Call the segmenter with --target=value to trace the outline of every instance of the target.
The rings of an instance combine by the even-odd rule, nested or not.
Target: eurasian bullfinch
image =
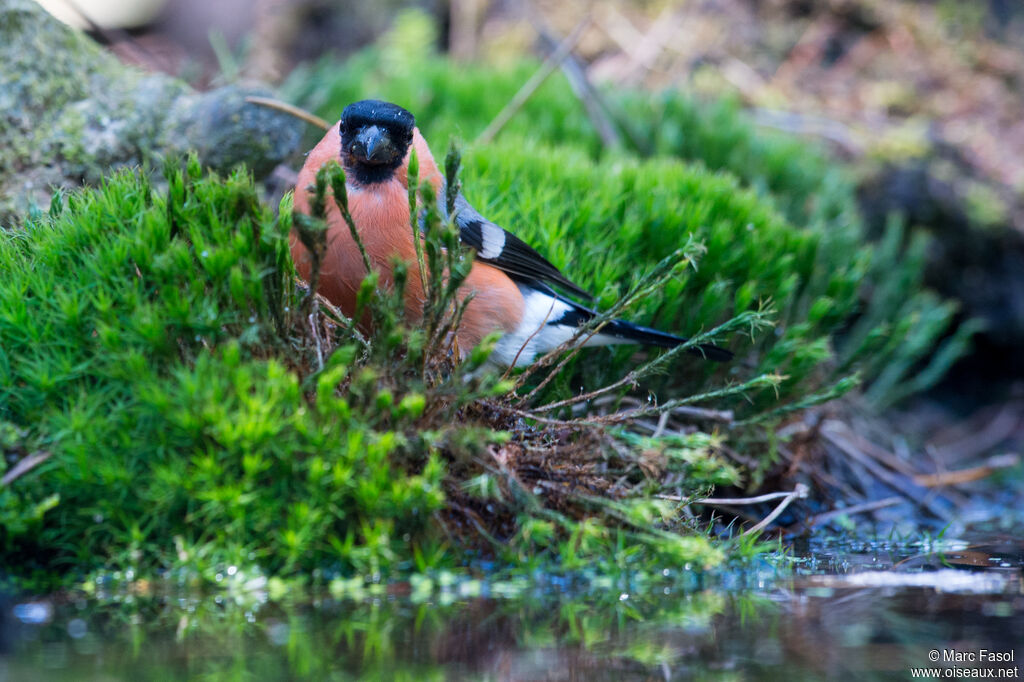
[[[308,156],[298,178],[295,194],[295,209],[309,214],[312,188],[318,169],[331,159],[339,161],[346,174],[349,211],[373,267],[380,270],[382,285],[391,285],[391,259],[396,256],[410,264],[405,295],[406,313],[412,321],[422,317],[424,296],[411,229],[407,183],[407,173],[411,147],[417,151],[420,181],[429,183],[439,195],[438,205],[445,213],[445,182],[410,112],[392,103],[365,99],[345,107],[338,125],[332,127]],[[462,242],[475,250],[475,261],[461,291],[475,291],[456,334],[460,349],[472,348],[493,331],[502,333],[489,360],[495,364],[524,366],[566,341],[598,313],[557,293],[555,288],[586,299],[591,297],[524,241],[480,215],[460,194],[455,203],[455,220]],[[362,257],[336,204],[327,201],[327,245],[319,280],[319,292],[348,315],[354,315],[357,293],[366,272]],[[634,343],[673,348],[687,339],[615,319],[584,341],[587,346]],[[310,279],[311,256],[294,234],[291,240],[291,252],[300,276]],[[706,343],[689,351],[717,362],[731,359],[730,351]]]

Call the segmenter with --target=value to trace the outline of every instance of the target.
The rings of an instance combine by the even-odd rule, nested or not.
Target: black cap
[[[379,100],[362,100],[346,106],[341,115],[341,127],[352,129],[372,125],[377,125],[404,132],[410,135],[415,125],[415,118],[409,111],[395,104]]]

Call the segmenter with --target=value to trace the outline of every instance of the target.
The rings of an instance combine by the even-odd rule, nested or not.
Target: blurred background
[[[47,0],[41,3],[64,20],[84,28],[128,62],[176,75],[201,88],[245,78],[279,85],[284,98],[336,119],[346,87],[333,85],[333,95],[317,92],[327,74],[345,70],[341,60],[382,41],[410,56],[439,53],[473,66],[531,64],[521,69],[521,83],[561,46],[568,57],[557,64],[589,120],[591,143],[604,150],[624,146],[649,154],[660,153],[639,135],[630,140],[629,116],[600,93],[681,91],[690,97],[740,110],[768,137],[777,132],[801,137],[844,171],[868,238],[880,238],[891,220],[903,221],[907,235],[926,232],[926,285],[958,304],[958,323],[974,320],[973,350],[958,360],[932,394],[965,417],[983,411],[979,424],[993,422],[984,406],[999,403],[1006,434],[1020,429],[1024,392],[1024,142],[1024,97],[1024,4],[1005,0],[555,0],[449,0],[350,2],[340,0],[73,0]],[[714,153],[698,150],[689,155],[713,168],[730,170],[754,187],[760,182],[781,195],[771,168],[745,176],[730,165],[728,148]],[[808,209],[822,189],[809,182],[782,207],[791,219]],[[487,91],[474,94],[488,111],[507,102],[490,103]],[[458,132],[471,140],[482,132],[468,129],[463,115]],[[377,75],[390,77],[386,62]],[[430,110],[428,95],[418,105]],[[480,115],[480,128],[492,118]]]

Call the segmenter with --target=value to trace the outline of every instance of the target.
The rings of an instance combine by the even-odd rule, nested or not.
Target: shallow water
[[[457,582],[424,593],[407,584],[393,585],[376,595],[271,599],[260,584],[200,598],[182,591],[157,595],[130,583],[89,598],[70,596],[8,602],[1,639],[0,680],[179,680],[375,679],[598,680],[913,679],[913,668],[934,668],[943,679],[979,676],[1019,678],[1024,649],[1024,545],[999,539],[981,544],[948,543],[944,552],[914,555],[907,547],[816,545],[781,569],[765,564],[705,575],[688,572],[645,585],[578,583],[545,579],[532,584]]]

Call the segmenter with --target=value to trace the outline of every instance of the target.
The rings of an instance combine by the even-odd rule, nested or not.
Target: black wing
[[[455,201],[455,221],[460,229],[460,240],[476,250],[476,258],[505,272],[514,279],[528,283],[538,282],[547,283],[561,288],[572,294],[589,300],[594,297],[567,278],[553,265],[529,245],[508,231],[484,218],[460,193]],[[440,192],[440,198],[443,203],[444,192]]]

